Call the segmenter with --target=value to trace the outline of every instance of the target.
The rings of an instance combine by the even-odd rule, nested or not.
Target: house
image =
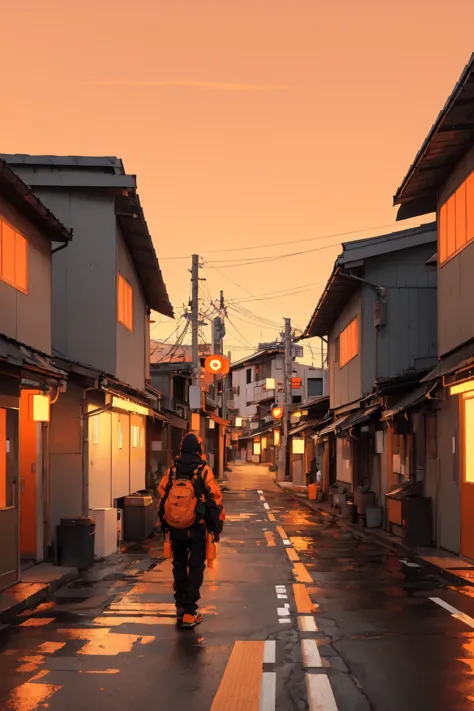
[[[332,422],[319,431],[319,437],[326,443],[325,468],[322,475],[325,487],[338,483],[351,493],[361,487],[370,487],[379,505],[384,505],[385,494],[410,473],[400,467],[401,457],[393,458],[387,454],[391,446],[392,430],[389,416],[384,424],[379,422],[381,410],[385,412],[390,408],[392,416],[426,400],[425,389],[419,393],[420,380],[436,362],[437,335],[436,314],[436,272],[429,264],[436,247],[436,225],[431,223],[420,227],[343,244],[342,254],[336,260],[333,271],[303,336],[307,338],[317,336],[328,339],[329,385],[329,405],[334,417]],[[398,440],[398,430],[394,430],[393,438]]]
[[[284,347],[278,346],[263,350],[231,365],[232,383],[232,396],[229,407],[233,414],[234,433],[239,435],[239,439],[233,438],[233,448],[235,457],[249,461],[268,464],[274,467],[277,462],[281,436],[281,422],[273,420],[272,411],[275,406],[282,407],[284,399]],[[315,397],[323,394],[324,386],[324,371],[320,368],[316,368],[296,362],[296,357],[302,356],[301,347],[295,346],[292,373],[293,378],[292,403],[296,407],[310,395]]]
[[[289,432],[290,446],[289,444],[290,479],[294,485],[304,485],[308,483],[306,475],[311,473],[312,464],[314,460],[316,471],[325,472],[327,468],[324,442],[318,435],[319,431],[333,420],[329,415],[329,397],[326,393],[317,397],[312,397],[300,404],[291,417],[291,428]]]
[[[157,398],[149,391],[150,315],[152,310],[172,317],[173,312],[137,191],[135,176],[126,174],[122,161],[117,158],[104,158],[12,155],[4,157],[34,192],[75,233],[71,249],[56,253],[53,268],[53,348],[57,361],[68,374],[68,390],[53,407],[50,430],[50,523],[54,556],[54,535],[61,518],[90,514],[99,521],[98,530],[110,532],[104,537],[113,544],[112,528],[117,529],[117,509],[122,508],[126,495],[146,488],[146,421],[158,411]],[[106,554],[111,551],[96,536],[97,549]]]
[[[52,314],[51,303],[52,281],[52,263],[64,247],[69,248],[72,234],[42,203],[4,161],[0,161],[0,461],[0,589],[20,580],[20,558],[43,560],[48,543],[48,424],[50,417],[50,403],[63,396],[66,374],[55,366],[52,357]]]
[[[474,54],[436,120],[395,195],[394,204],[399,206],[398,219],[437,212],[438,328],[438,365],[425,379],[426,383],[438,386],[433,395],[437,407],[434,439],[431,454],[437,464],[431,486],[439,491],[435,513],[436,542],[439,546],[469,559],[474,559],[474,459],[473,455],[474,391],[474,321],[472,317],[472,305],[474,301],[474,282],[472,278],[474,267],[474,129],[472,118],[474,107]]]

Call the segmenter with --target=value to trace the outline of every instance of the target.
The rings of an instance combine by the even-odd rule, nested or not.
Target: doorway
[[[0,539],[2,543],[0,551],[0,590],[19,581],[19,559],[18,494],[18,409],[0,408]]]
[[[474,442],[474,392],[465,394],[461,401],[462,460],[461,511],[461,554],[470,559],[474,559]]]
[[[42,532],[43,510],[43,478],[42,455],[42,425],[30,419],[30,397],[40,392],[36,390],[22,390],[20,396],[19,453],[20,525],[20,553],[23,561],[38,561],[43,559],[43,539]]]

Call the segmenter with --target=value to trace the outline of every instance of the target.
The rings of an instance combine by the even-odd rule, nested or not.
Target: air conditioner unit
[[[95,521],[96,526],[95,531],[95,557],[100,559],[105,558],[114,553],[118,550],[117,541],[117,508],[99,508],[90,510],[90,515]]]

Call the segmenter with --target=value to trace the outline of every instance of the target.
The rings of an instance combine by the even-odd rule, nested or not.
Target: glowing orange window
[[[130,283],[120,274],[118,276],[118,321],[125,327],[133,333],[133,289]]]
[[[356,357],[359,351],[359,337],[358,316],[340,333],[340,351],[339,355],[340,367],[342,368],[354,358]]]
[[[5,222],[0,220],[0,278],[4,281],[18,290],[27,293],[28,289],[28,242],[24,237]]]
[[[440,263],[444,263],[447,257],[447,208],[446,203],[441,206],[439,213],[439,259]]]
[[[454,193],[447,202],[447,256],[448,258],[453,255],[456,250],[456,197]]]
[[[466,205],[467,227],[466,234],[467,232],[467,242],[468,242],[474,239],[474,173],[471,173],[466,182]]]
[[[464,182],[458,189],[455,194],[456,201],[455,213],[456,211],[455,224],[456,224],[455,231],[455,235],[456,251],[460,250],[466,242],[466,183]]]

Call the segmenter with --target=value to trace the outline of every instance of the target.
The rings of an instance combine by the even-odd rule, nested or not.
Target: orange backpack
[[[196,521],[196,507],[199,500],[203,497],[197,495],[196,490],[199,479],[204,493],[204,486],[202,481],[201,474],[205,464],[198,466],[191,479],[178,477],[176,465],[170,470],[169,481],[162,505],[162,516],[169,527],[177,529],[185,529],[193,526]]]

